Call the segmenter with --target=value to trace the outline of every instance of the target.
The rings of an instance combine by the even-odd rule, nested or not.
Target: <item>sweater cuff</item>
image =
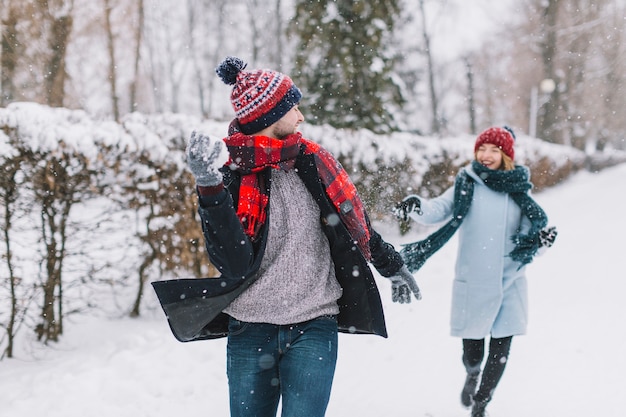
[[[197,191],[199,195],[203,197],[206,196],[214,196],[220,193],[224,188],[224,186],[222,182],[221,181],[218,185],[212,186],[197,186]]]
[[[208,187],[198,186],[196,187],[199,199],[200,206],[207,207],[216,206],[224,202],[228,193],[227,193],[223,183],[218,184],[220,185]]]

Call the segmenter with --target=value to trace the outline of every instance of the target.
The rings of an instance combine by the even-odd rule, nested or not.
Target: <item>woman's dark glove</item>
[[[539,239],[540,241],[539,246],[548,248],[552,246],[555,240],[558,233],[557,228],[553,226],[548,228],[544,228],[539,231]]]
[[[410,214],[414,212],[418,214],[418,215],[422,215],[421,204],[420,198],[414,195],[410,195],[405,198],[399,203],[397,203],[393,211],[398,220],[404,221],[408,221]]]

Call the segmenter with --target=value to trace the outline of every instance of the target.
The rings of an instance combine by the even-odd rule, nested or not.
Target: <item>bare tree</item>
[[[112,9],[111,0],[104,0],[104,13],[105,29],[107,37],[107,48],[109,61],[108,72],[108,77],[110,85],[110,97],[113,116],[115,121],[119,121],[120,115],[117,93],[117,76],[116,72],[117,64],[115,53],[115,42],[112,25],[111,24],[111,11]]]
[[[129,111],[135,111],[137,106],[137,93],[139,81],[139,65],[140,61],[144,28],[144,0],[137,0],[137,23],[135,27],[135,34],[134,39],[135,45],[133,65],[133,74],[129,89]]]
[[[511,25],[500,39],[508,45],[508,50],[491,61],[505,60],[511,62],[507,70],[500,73],[498,90],[510,92],[504,101],[510,110],[510,118],[518,121],[518,125],[528,125],[531,133],[536,131],[537,136],[545,140],[574,146],[580,149],[590,149],[597,144],[613,141],[619,147],[620,129],[626,119],[619,92],[625,81],[623,68],[624,34],[616,20],[624,15],[624,4],[614,0],[591,1],[587,0],[557,1],[527,0],[521,10],[524,17],[517,26]],[[515,50],[514,62],[510,57],[510,50]],[[528,121],[520,119],[525,114],[529,115]]]
[[[260,48],[260,42],[263,42],[263,38],[262,34],[263,30],[263,23],[260,18],[259,9],[259,3],[263,3],[264,7],[266,2],[263,0],[250,0],[247,2],[248,8],[249,24],[252,31],[252,46],[251,61],[255,64],[259,62]]]
[[[469,132],[472,134],[477,134],[476,121],[475,94],[473,66],[470,57],[466,56],[463,60],[465,64],[467,81],[467,98],[469,121]]]
[[[276,45],[274,50],[275,56],[274,61],[275,68],[279,71],[283,71],[283,58],[285,30],[283,23],[284,23],[284,20],[282,12],[282,0],[276,0],[275,5],[275,33],[274,37]]]
[[[15,339],[18,312],[17,303],[17,292],[18,278],[15,273],[13,262],[13,252],[11,246],[11,240],[12,222],[14,214],[14,206],[17,199],[18,192],[16,180],[16,175],[20,169],[21,157],[5,159],[0,166],[0,170],[4,173],[0,178],[0,197],[4,214],[3,218],[2,229],[5,246],[3,259],[6,258],[6,265],[8,272],[8,276],[10,299],[10,310],[7,324],[2,324],[6,327],[7,345],[0,358],[4,356],[13,357],[14,337]]]
[[[192,0],[187,0],[187,24],[189,40],[191,60],[196,79],[197,90],[199,101],[200,111],[203,116],[207,116],[208,114],[205,95],[204,80],[204,68],[201,62],[198,46],[196,44],[196,36],[195,34],[196,24],[199,20],[202,21],[203,16],[200,14],[201,10],[199,10],[203,3],[198,4]]]
[[[433,52],[431,49],[431,40],[427,25],[427,18],[424,4],[424,0],[418,0],[422,26],[422,35],[424,43],[424,54],[426,55],[427,63],[427,67],[428,87],[430,96],[431,108],[431,129],[432,133],[439,133],[440,129],[440,125],[438,103],[438,98],[435,86],[435,74]]]
[[[14,81],[16,71],[18,64],[18,49],[19,45],[18,36],[18,26],[19,19],[16,7],[13,3],[6,0],[2,0],[2,9],[0,17],[1,19],[0,26],[2,30],[1,37],[0,64],[0,106],[4,106],[12,101],[16,95],[16,89]]]
[[[73,11],[73,0],[66,1],[56,0],[55,2],[47,0],[36,0],[42,14],[48,23],[50,28],[48,36],[48,47],[49,55],[45,65],[45,95],[47,104],[54,107],[61,107],[64,105],[65,90],[65,82],[67,78],[67,73],[65,64],[67,47],[69,42],[73,24],[72,9]]]
[[[226,36],[226,27],[227,19],[225,11],[229,0],[220,0],[216,2],[211,2],[213,9],[212,15],[213,14],[217,20],[215,26],[217,33],[215,33],[215,46],[210,49],[208,42],[203,52],[204,61],[210,63],[210,68],[215,67],[222,57],[219,56],[221,46],[225,44]],[[221,82],[212,74],[208,77],[207,90],[207,96],[212,97],[217,82]],[[209,99],[209,102],[207,110],[207,116],[213,116],[214,110],[213,100]]]
[[[214,116],[214,102],[212,98],[216,84],[219,80],[213,70],[224,56],[220,56],[221,51],[227,49],[227,7],[234,7],[228,0],[218,0],[210,2],[199,0],[187,0],[187,8],[187,35],[189,39],[189,57],[193,71],[193,84],[196,90],[201,114],[205,117]]]
[[[624,92],[626,81],[626,33],[623,29],[623,18],[626,14],[626,4],[615,2],[607,7],[605,11],[606,17],[603,24],[599,26],[599,39],[611,40],[611,42],[601,42],[598,49],[598,70],[594,71],[603,89],[602,100],[598,107],[602,116],[598,121],[596,148],[600,151],[604,150],[605,146],[609,145],[626,149],[626,145],[623,139],[626,135],[626,96]]]
[[[189,65],[188,52],[188,41],[187,30],[181,27],[177,22],[179,18],[185,20],[187,3],[182,5],[169,2],[164,2],[145,10],[146,14],[145,21],[146,35],[145,39],[150,67],[149,70],[155,104],[158,112],[166,111],[177,112],[181,110],[181,99],[187,100],[191,95],[183,88],[188,80],[188,73],[187,69]]]
[[[53,341],[58,341],[59,336],[63,333],[64,306],[63,293],[64,289],[63,272],[63,266],[66,255],[66,246],[68,239],[68,222],[71,209],[88,192],[90,181],[90,174],[87,168],[88,160],[85,156],[69,152],[54,152],[37,158],[45,162],[34,167],[32,180],[35,199],[40,205],[41,211],[41,237],[45,248],[44,255],[44,267],[45,275],[42,280],[43,300],[41,315],[41,321],[36,330],[39,339],[44,342]]]
[[[541,60],[543,71],[543,79],[547,80],[551,80],[558,85],[558,76],[556,70],[555,63],[558,62],[557,35],[557,19],[559,12],[560,0],[548,0],[540,4],[540,29],[541,37],[539,43],[541,54]],[[558,122],[560,101],[560,92],[559,88],[553,88],[552,91],[543,91],[550,97],[543,102],[539,110],[537,131],[538,136],[546,140],[559,143],[562,142],[562,138],[557,137],[558,133],[556,126]]]
[[[137,272],[137,290],[130,314],[131,318],[139,316],[146,283],[153,279],[156,270],[159,278],[163,273],[180,270],[193,272],[196,277],[219,275],[214,267],[207,262],[204,247],[204,242],[201,230],[198,226],[197,209],[195,202],[193,181],[188,172],[181,172],[179,164],[155,161],[149,154],[144,153],[138,156],[138,163],[129,168],[134,169],[141,165],[143,171],[152,172],[149,176],[131,175],[136,180],[124,188],[124,205],[128,208],[136,210],[140,214],[142,225],[136,236],[142,244],[141,262]]]

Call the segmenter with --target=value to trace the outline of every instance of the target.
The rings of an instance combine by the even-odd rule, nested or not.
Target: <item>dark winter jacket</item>
[[[236,213],[241,177],[237,172],[226,169],[222,171],[227,189],[212,197],[201,196],[199,210],[209,258],[222,274],[220,278],[187,279],[157,282],[153,284],[175,336],[181,341],[190,341],[223,337],[227,335],[228,316],[222,311],[227,305],[253,283],[262,260],[267,240],[268,220],[264,225],[256,242],[251,242],[244,232]],[[379,293],[374,278],[366,260],[353,241],[343,223],[324,221],[331,215],[337,215],[336,209],[326,195],[316,169],[313,155],[300,154],[296,161],[295,169],[320,208],[322,227],[329,241],[337,279],[343,290],[343,295],[338,301],[340,312],[338,316],[339,332],[374,334],[387,337],[383,311]],[[383,240],[380,235],[370,228],[371,239],[369,244],[372,256],[372,263],[381,275],[388,277],[396,274],[403,264],[402,259],[392,246]],[[270,168],[260,174],[270,194],[271,205]]]

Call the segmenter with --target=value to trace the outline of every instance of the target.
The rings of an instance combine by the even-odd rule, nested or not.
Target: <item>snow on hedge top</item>
[[[83,111],[49,107],[33,103],[19,102],[0,109],[0,158],[6,158],[16,154],[15,146],[24,146],[33,151],[48,152],[63,148],[72,150],[91,158],[96,157],[103,147],[124,151],[146,153],[153,162],[164,161],[184,164],[184,152],[189,136],[193,130],[216,137],[224,137],[229,123],[201,119],[191,116],[176,114],[147,115],[136,113],[128,114],[118,123],[94,118]],[[304,124],[301,131],[305,137],[321,144],[337,157],[347,158],[356,169],[360,164],[375,170],[378,165],[394,166],[401,164],[411,164],[418,173],[426,172],[429,165],[440,162],[445,158],[451,159],[460,166],[472,158],[475,136],[466,134],[440,138],[419,136],[414,134],[399,132],[379,136],[368,130],[336,129],[327,125],[318,126]],[[552,144],[523,135],[518,134],[516,142],[516,161],[521,164],[549,155],[553,163],[560,165],[568,162],[585,160],[584,153],[570,147]],[[21,145],[11,142],[7,133],[15,129]]]
[[[102,120],[94,118],[82,110],[72,110],[64,108],[55,108],[28,102],[10,103],[6,108],[0,108],[0,159],[16,155],[16,146],[24,147],[34,152],[52,152],[63,149],[82,154],[89,158],[95,158],[105,147],[122,151],[146,153],[153,161],[163,161],[171,158],[171,151],[184,151],[187,138],[192,130],[207,131],[214,129],[225,129],[223,125],[203,121],[189,116],[171,114],[145,115],[134,113],[127,115],[119,123],[109,120]],[[15,131],[18,142],[10,141],[9,131]]]
[[[380,165],[393,166],[400,164],[411,164],[417,173],[425,173],[429,165],[442,162],[446,158],[453,161],[457,166],[461,166],[473,159],[474,146],[477,135],[461,134],[455,136],[439,137],[420,136],[412,133],[400,132],[379,135],[367,130],[340,130],[327,126],[303,125],[302,130],[304,136],[321,144],[337,157],[346,157],[356,166],[360,163],[372,168]],[[580,163],[586,159],[584,152],[571,147],[550,143],[518,133],[515,146],[517,163],[525,165],[537,160],[542,157],[549,156],[553,163],[560,166],[571,162]]]
[[[33,103],[20,102],[11,104],[6,108],[0,108],[0,128],[17,131],[21,145],[35,152],[50,152],[64,148],[80,153],[93,158],[98,155],[100,146],[114,146],[124,149],[133,149],[135,145],[132,137],[125,133],[118,124],[110,121],[99,121],[92,119],[85,111],[60,108],[52,108]],[[8,145],[8,139],[5,134],[2,139],[3,147]]]

